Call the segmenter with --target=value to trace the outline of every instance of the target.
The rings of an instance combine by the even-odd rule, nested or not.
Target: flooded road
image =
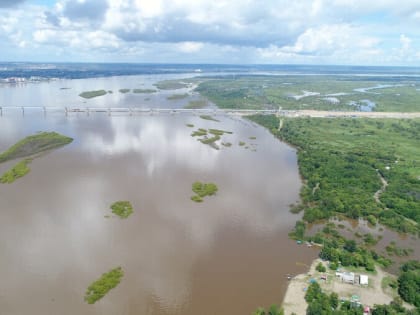
[[[66,117],[62,114],[29,113],[24,116],[18,114],[0,116],[0,152],[22,138],[38,131],[56,131],[74,138],[73,143],[36,159],[30,164],[31,173],[11,184],[0,184],[0,304],[2,314],[16,315],[75,314],[136,314],[181,315],[250,314],[258,307],[281,303],[287,284],[286,274],[302,273],[310,261],[317,256],[316,250],[296,245],[287,236],[298,217],[289,212],[289,204],[298,200],[301,184],[294,150],[276,139],[267,131],[244,120],[220,116],[220,122],[208,121],[192,115],[118,116],[73,114]],[[82,301],[86,288],[103,273],[121,265],[125,274],[120,284],[93,306]],[[222,136],[222,140],[233,145],[216,150],[190,136],[196,128],[216,128],[234,132]],[[208,197],[200,204],[191,201],[191,184],[196,180],[217,183],[219,190],[215,196]],[[117,200],[130,200],[135,212],[125,221],[111,215],[110,205]],[[13,163],[3,163],[0,167],[1,174]],[[238,146],[241,140],[247,145]],[[194,129],[185,125],[194,124]]]

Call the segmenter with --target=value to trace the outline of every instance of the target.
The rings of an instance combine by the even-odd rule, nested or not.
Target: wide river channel
[[[205,120],[194,114],[169,114],[139,115],[96,113],[72,113],[65,115],[63,111],[26,110],[24,115],[17,109],[4,111],[0,119],[0,152],[26,136],[42,131],[56,131],[75,139],[69,145],[34,159],[29,174],[11,184],[0,184],[0,313],[10,315],[75,315],[105,314],[134,315],[212,315],[216,314],[243,315],[250,314],[258,307],[281,303],[287,284],[286,275],[304,272],[317,253],[315,249],[298,246],[287,237],[299,216],[289,213],[289,205],[298,200],[301,183],[298,171],[295,150],[274,138],[268,131],[240,118],[225,116],[214,116],[218,121]],[[59,81],[0,87],[2,106],[78,106],[140,106],[149,100],[154,107],[183,107],[182,101],[168,101],[165,96],[186,91],[165,91],[149,95],[117,92],[121,88],[150,88],[150,77],[131,77]],[[124,276],[120,284],[95,304],[89,305],[83,299],[88,286],[102,274],[118,266],[123,268]],[[222,141],[232,143],[217,150],[198,141],[190,134],[198,128],[215,128],[233,132],[222,136]],[[219,190],[215,196],[206,197],[202,204],[191,201],[191,184],[196,181],[216,183]],[[113,216],[109,207],[117,200],[130,200],[135,212],[125,220]],[[104,88],[114,93],[86,101],[77,96],[82,91]],[[17,161],[0,164],[1,174]]]

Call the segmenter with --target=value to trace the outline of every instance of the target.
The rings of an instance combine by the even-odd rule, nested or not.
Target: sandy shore
[[[329,270],[327,268],[327,272],[323,273],[316,271],[316,265],[320,262],[327,267],[327,263],[320,259],[316,259],[312,263],[307,273],[298,275],[291,280],[287,289],[283,302],[283,307],[286,315],[290,315],[294,313],[298,315],[302,315],[306,314],[307,303],[304,298],[305,294],[305,290],[309,285],[311,279],[315,279],[320,285],[323,291],[327,293],[336,292],[341,299],[348,299],[354,295],[358,296],[362,305],[373,306],[376,304],[389,304],[398,293],[389,289],[384,290],[382,287],[382,279],[385,277],[396,279],[396,277],[388,273],[376,266],[376,274],[368,274],[362,271],[361,274],[367,274],[369,278],[369,286],[354,285],[341,282],[335,275],[335,271]],[[327,275],[327,281],[320,280],[321,274]]]

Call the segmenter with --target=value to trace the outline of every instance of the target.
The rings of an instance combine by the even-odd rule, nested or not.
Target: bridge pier
[[[1,117],[3,113],[2,110],[3,110],[1,106],[0,109],[0,115]]]
[[[21,108],[22,108],[22,114],[24,117],[25,111],[23,105]]]

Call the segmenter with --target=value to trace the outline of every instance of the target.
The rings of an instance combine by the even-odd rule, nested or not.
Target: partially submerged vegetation
[[[161,81],[154,84],[158,89],[165,90],[173,90],[185,88],[189,86],[189,83],[183,81],[175,80],[163,80],[165,81]]]
[[[107,94],[107,91],[103,90],[95,90],[93,91],[86,91],[79,94],[79,96],[86,99],[90,99],[96,97],[102,96]]]
[[[41,132],[34,135],[29,136],[21,140],[15,144],[7,150],[0,154],[0,163],[10,160],[18,158],[29,157],[34,155],[40,153],[63,146],[72,142],[74,139],[67,137],[55,132]]]
[[[120,89],[119,92],[124,94],[127,93],[128,93],[132,90],[128,89],[124,88],[125,89]]]
[[[282,129],[278,131],[279,121],[275,116],[266,116],[256,115],[249,118],[268,128],[273,134],[297,147],[300,172],[305,179],[305,184],[301,192],[302,203],[299,208],[304,210],[304,220],[308,222],[329,218],[340,213],[350,218],[364,217],[372,221],[378,221],[401,232],[419,233],[420,211],[420,147],[418,139],[420,132],[420,121],[415,119],[409,120],[385,119],[347,119],[343,118],[325,119],[307,118],[285,119]],[[374,195],[382,186],[377,171],[389,182],[387,188],[380,196],[380,203],[375,201]]]
[[[214,118],[210,115],[202,115],[198,116],[202,119],[207,120],[218,122],[220,122],[220,121]]]
[[[133,89],[132,92],[137,94],[141,94],[154,93],[158,91],[154,89]]]
[[[0,178],[0,182],[3,183],[12,183],[17,179],[29,173],[30,169],[27,164],[31,162],[31,159],[25,159],[19,162],[9,170],[4,173]]]
[[[191,200],[192,200],[196,202],[202,202],[204,197],[214,195],[218,191],[218,187],[213,183],[204,183],[197,181],[192,184],[192,190],[196,195],[191,196]]]
[[[209,145],[215,149],[220,149],[219,145],[216,144],[217,141],[221,140],[221,136],[225,134],[232,134],[232,132],[230,131],[221,130],[217,129],[208,129],[199,128],[199,129],[192,132],[191,136],[194,137],[198,137],[198,139],[197,140],[204,144],[205,144]],[[211,136],[208,135],[213,135]]]
[[[242,75],[234,78],[230,76],[207,79],[200,78],[199,86],[195,90],[221,108],[246,109],[278,109],[279,105],[284,109],[307,109],[345,111],[400,111],[413,112],[420,111],[420,94],[418,90],[418,80],[407,77],[392,77],[392,81],[388,78],[363,76],[363,77],[341,75],[335,76],[296,76],[292,75],[284,76],[274,76]]]
[[[54,132],[42,132],[31,136],[24,138],[2,153],[0,155],[0,163],[19,158],[25,158],[12,167],[12,168],[4,173],[0,178],[0,183],[12,183],[17,179],[22,177],[29,173],[30,169],[28,165],[36,155],[65,145],[72,142],[73,139]]]
[[[128,201],[118,201],[114,203],[109,207],[112,209],[112,213],[113,213],[118,216],[122,219],[125,219],[129,217],[133,212],[133,208],[130,202]]]
[[[190,95],[186,93],[182,93],[184,94],[173,94],[167,97],[166,99],[169,100],[179,100],[187,98]]]
[[[121,267],[116,267],[118,268],[113,269],[106,273],[102,274],[100,278],[94,282],[87,288],[84,299],[88,304],[93,304],[97,301],[104,297],[109,291],[117,286],[120,282],[124,274],[124,273]]]
[[[189,109],[200,109],[205,107],[208,106],[208,101],[203,99],[199,99],[201,100],[194,100],[190,101],[187,105],[184,106],[184,108]]]

